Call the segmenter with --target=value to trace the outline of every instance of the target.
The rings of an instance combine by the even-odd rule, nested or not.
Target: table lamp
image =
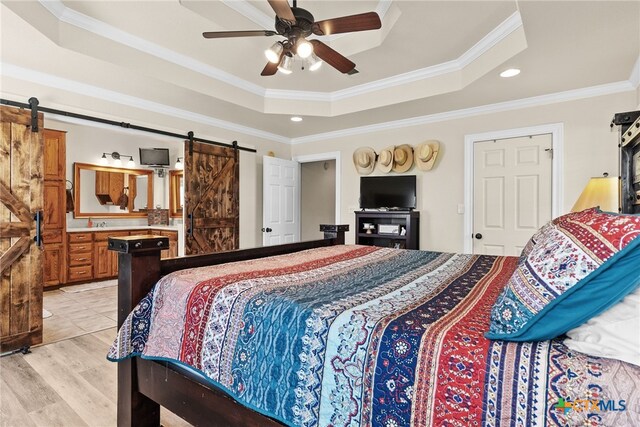
[[[608,173],[604,173],[602,177],[592,177],[590,179],[571,210],[573,213],[594,207],[598,207],[603,211],[618,213],[619,209],[619,182],[618,177],[609,177]]]

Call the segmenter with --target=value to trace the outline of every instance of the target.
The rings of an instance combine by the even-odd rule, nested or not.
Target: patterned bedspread
[[[143,299],[122,327],[107,357],[114,361],[133,356],[174,361],[195,368],[241,403],[288,425],[313,426],[445,426],[640,425],[640,368],[621,362],[572,353],[559,341],[528,343],[493,342],[484,338],[492,305],[516,266],[517,258],[465,255],[356,246],[335,246],[251,261],[179,271],[162,278],[149,295]]]

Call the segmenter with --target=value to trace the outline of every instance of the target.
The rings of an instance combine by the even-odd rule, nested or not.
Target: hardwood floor
[[[12,354],[0,358],[0,426],[5,427],[39,426],[54,427],[94,426],[99,427],[116,426],[117,385],[116,380],[117,364],[106,360],[107,351],[116,335],[115,318],[116,302],[115,287],[66,294],[62,291],[45,292],[44,307],[53,313],[44,323],[45,344],[33,348],[30,354]],[[190,425],[163,408],[161,416],[162,424],[167,427]],[[82,301],[83,305],[74,307],[72,301]],[[56,322],[46,321],[59,317]]]

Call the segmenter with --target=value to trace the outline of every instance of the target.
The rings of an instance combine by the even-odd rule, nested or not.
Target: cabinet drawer
[[[92,233],[68,233],[68,239],[69,243],[86,242],[91,242],[92,240]]]
[[[85,252],[92,251],[93,247],[92,243],[90,242],[86,242],[88,243],[70,243],[69,246],[69,254],[80,253]]]
[[[129,236],[129,232],[127,231],[115,231],[111,232],[98,232],[94,233],[94,241],[104,241],[108,240],[108,237]]]
[[[92,265],[87,265],[85,266],[69,267],[68,272],[68,281],[88,280],[93,278],[92,269]]]
[[[93,261],[92,252],[86,252],[82,253],[77,253],[69,254],[69,266],[91,265]]]

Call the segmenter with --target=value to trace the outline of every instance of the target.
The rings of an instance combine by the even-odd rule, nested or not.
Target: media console
[[[420,216],[418,211],[355,211],[356,220],[355,239],[356,244],[408,249],[419,249],[419,220]],[[365,224],[372,224],[369,234]],[[398,232],[394,233],[395,228]]]

